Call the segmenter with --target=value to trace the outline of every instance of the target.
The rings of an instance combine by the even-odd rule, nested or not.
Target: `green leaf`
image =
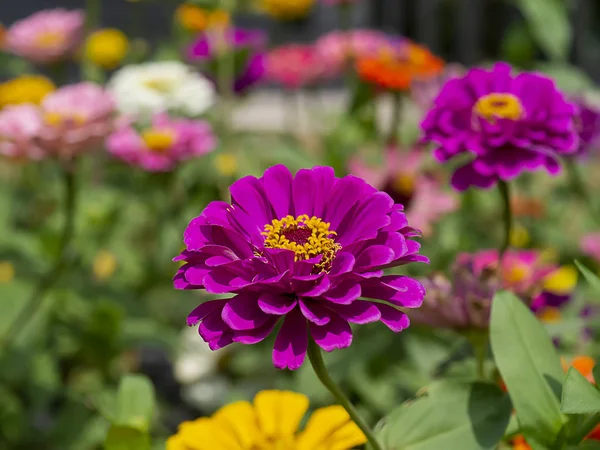
[[[594,82],[584,71],[577,67],[566,63],[541,63],[536,65],[536,70],[540,71],[550,76],[556,83],[559,88],[560,89],[569,93],[578,94],[585,92],[591,91],[595,86]]]
[[[513,401],[522,433],[533,438],[543,444],[550,447],[567,418],[561,414],[559,400],[561,385],[560,381],[564,376],[559,357],[545,328],[519,298],[507,291],[499,291],[494,298],[492,308],[490,332],[491,346],[497,366]]]
[[[600,293],[600,278],[588,269],[582,264],[579,261],[575,260],[575,264],[581,273],[582,273],[586,280],[590,285],[596,292]]]
[[[451,382],[437,384],[433,394],[421,397],[414,401],[406,403],[394,411],[383,421],[378,432],[379,439],[387,450],[467,450],[493,449],[501,439],[508,424],[512,408],[510,400],[496,385],[481,383],[468,384]]]
[[[600,412],[600,391],[594,386],[578,371],[574,368],[570,368],[564,383],[562,397],[561,408],[562,412],[569,414],[583,414]]]
[[[147,433],[135,428],[123,426],[112,426],[109,430],[104,445],[104,450],[150,450],[150,439]]]
[[[153,385],[145,376],[139,375],[126,375],[120,382],[117,398],[117,410],[114,424],[135,429],[146,432],[149,428],[152,418],[155,405],[155,395]]]
[[[550,59],[555,60],[563,61],[567,59],[569,49],[572,37],[570,28],[568,11],[564,0],[516,0],[517,5],[521,11],[530,28],[532,35],[540,47]]]

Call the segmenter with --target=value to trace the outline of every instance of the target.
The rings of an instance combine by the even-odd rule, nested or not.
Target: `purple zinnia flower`
[[[389,195],[374,188],[355,175],[337,179],[331,167],[320,167],[300,170],[294,178],[285,166],[279,165],[267,170],[260,179],[248,175],[231,185],[231,204],[219,201],[211,202],[199,216],[191,221],[184,234],[185,250],[174,260],[185,262],[173,279],[177,289],[202,289],[215,294],[236,294],[232,298],[209,301],[198,306],[188,317],[188,326],[199,324],[199,334],[214,350],[236,342],[251,344],[261,341],[270,334],[278,322],[283,322],[274,343],[273,362],[277,368],[298,369],[305,359],[309,335],[326,351],[348,347],[353,339],[349,323],[361,324],[380,321],[397,333],[409,326],[409,318],[395,307],[414,308],[421,306],[425,292],[420,282],[405,276],[383,274],[383,269],[413,262],[428,262],[427,258],[418,254],[420,245],[409,238],[419,235],[416,230],[408,226],[402,205],[394,203]],[[389,305],[358,298],[385,300]]]
[[[453,188],[462,191],[472,186],[488,189],[499,180],[511,180],[522,172],[543,168],[553,175],[560,171],[557,155],[577,152],[579,138],[575,124],[576,106],[567,102],[552,80],[539,74],[526,72],[512,76],[510,64],[498,63],[490,70],[472,69],[463,77],[448,81],[436,99],[433,107],[428,113],[421,126],[424,132],[423,142],[434,142],[437,146],[434,155],[440,162],[445,162],[457,155],[467,153],[474,155],[472,159],[453,173],[452,182]]]
[[[237,28],[229,28],[225,30],[208,30],[200,35],[196,41],[190,45],[187,51],[187,57],[190,62],[202,64],[202,69],[214,80],[218,80],[218,66],[221,55],[227,52],[234,52],[236,73],[233,88],[235,92],[242,92],[259,81],[264,77],[266,69],[266,54],[265,50],[267,39],[266,34],[260,30],[252,30]]]

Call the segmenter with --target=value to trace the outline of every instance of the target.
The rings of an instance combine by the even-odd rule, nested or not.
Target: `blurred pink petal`
[[[46,64],[55,62],[72,55],[80,44],[83,37],[83,32],[85,17],[83,11],[77,10],[70,11],[62,8],[39,11],[24,19],[18,21],[8,28],[5,39],[5,50],[37,63]]]
[[[0,111],[0,154],[16,159],[39,159],[43,157],[44,153],[42,149],[37,143],[36,139],[43,125],[40,107],[29,104],[21,105],[9,106]]]
[[[163,172],[172,170],[179,162],[204,155],[214,150],[217,143],[209,123],[200,120],[176,119],[171,118],[166,114],[156,114],[149,128],[139,131],[131,124],[123,123],[107,140],[107,148],[109,152],[128,163],[142,168],[151,172]]]

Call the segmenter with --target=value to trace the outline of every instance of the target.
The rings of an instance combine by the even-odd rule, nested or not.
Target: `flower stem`
[[[568,159],[566,163],[570,181],[571,187],[575,194],[579,196],[585,203],[588,209],[588,214],[592,217],[594,221],[600,224],[600,219],[597,214],[590,196],[586,188],[585,183],[577,166],[574,160]]]
[[[376,438],[373,432],[364,420],[360,416],[354,406],[337,385],[331,378],[327,370],[322,357],[321,349],[312,338],[309,338],[308,351],[308,357],[317,376],[321,382],[348,413],[351,418],[365,435],[370,445],[372,450],[383,450],[383,448]]]
[[[481,380],[486,380],[485,364],[488,348],[489,338],[487,330],[475,330],[468,333],[467,338],[473,349],[473,353],[476,361],[477,369],[477,377]]]
[[[504,240],[502,245],[499,251],[499,261],[501,262],[505,253],[510,246],[510,242],[511,234],[513,223],[513,218],[510,199],[510,191],[509,184],[503,180],[499,180],[498,185],[499,191],[502,198],[504,209]]]
[[[26,302],[0,342],[0,347],[4,348],[6,344],[16,339],[20,331],[26,328],[28,322],[35,314],[40,307],[48,290],[52,288],[59,278],[67,263],[68,251],[67,251],[74,234],[74,221],[76,213],[76,181],[75,160],[66,163],[63,168],[64,200],[64,225],[60,239],[55,261],[51,268],[39,281],[28,300]]]

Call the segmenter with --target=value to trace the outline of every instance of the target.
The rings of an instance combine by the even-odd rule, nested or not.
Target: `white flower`
[[[114,75],[109,82],[108,87],[116,99],[119,111],[124,114],[141,115],[148,115],[163,111],[176,112],[193,117],[204,113],[215,102],[215,90],[211,82],[199,74],[194,72],[183,63],[175,61],[164,61],[125,66]]]
[[[174,368],[175,378],[182,384],[186,385],[195,383],[212,375],[216,372],[219,360],[224,354],[224,349],[216,351],[211,351],[208,344],[199,339],[196,328],[186,328],[181,333],[179,349]]]

